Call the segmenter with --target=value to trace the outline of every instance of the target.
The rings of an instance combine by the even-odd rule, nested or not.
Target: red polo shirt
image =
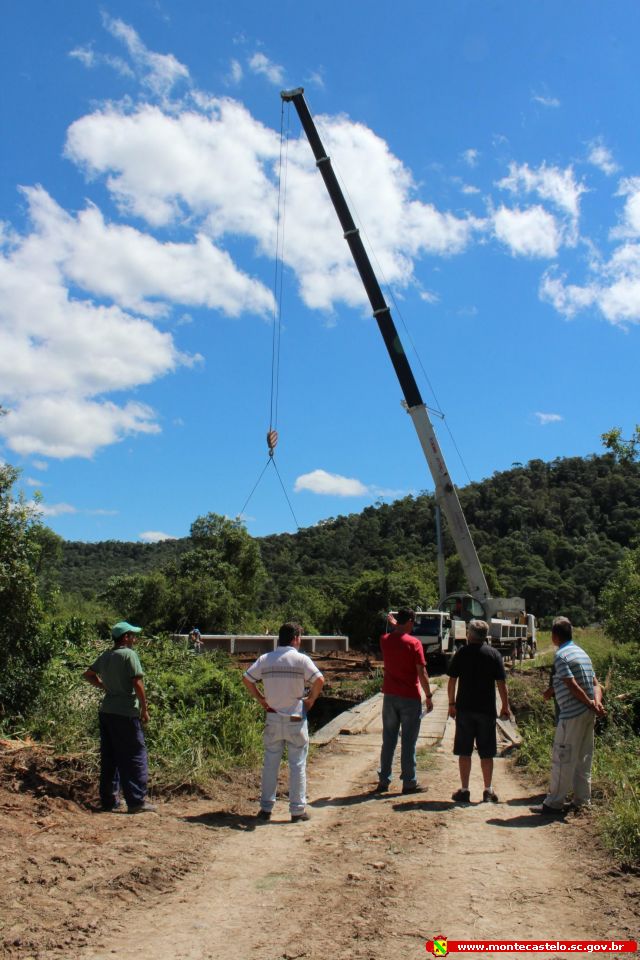
[[[421,699],[421,690],[418,678],[418,666],[425,666],[425,658],[422,643],[415,637],[409,634],[402,634],[396,631],[381,636],[380,645],[384,661],[384,678],[382,692],[388,694],[414,699]]]

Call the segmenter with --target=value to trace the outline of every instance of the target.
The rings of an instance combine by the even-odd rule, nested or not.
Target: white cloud
[[[591,267],[591,279],[583,286],[566,283],[566,277],[547,273],[543,278],[540,289],[540,298],[551,303],[558,312],[569,317],[590,306],[595,306],[609,323],[624,327],[629,323],[640,323],[640,244],[628,243],[617,248],[607,262],[594,262]]]
[[[284,82],[285,76],[283,67],[273,62],[263,53],[257,52],[249,60],[249,66],[253,73],[264,76],[274,85],[281,86]]]
[[[420,291],[420,299],[427,303],[432,304],[438,303],[440,300],[440,296],[434,292],[426,290]]]
[[[493,220],[494,229],[497,239],[506,245],[514,255],[538,258],[552,258],[556,256],[561,243],[561,234],[554,217],[538,205],[523,210],[501,207],[494,213]]]
[[[273,257],[277,210],[276,167],[279,151],[279,135],[256,121],[242,105],[230,99],[210,100],[207,115],[190,110],[171,115],[147,104],[129,113],[111,106],[74,122],[67,136],[67,155],[93,176],[105,176],[107,185],[122,210],[144,218],[152,227],[188,222],[198,223],[202,232],[218,243],[227,235],[250,237],[264,256]],[[485,223],[471,216],[459,217],[415,200],[412,176],[381,139],[366,127],[342,118],[317,118],[324,138],[356,206],[367,211],[366,231],[388,282],[403,286],[413,282],[413,259],[425,253],[448,255],[461,252]],[[329,311],[339,300],[359,307],[367,302],[346,244],[341,243],[335,215],[317,172],[306,137],[290,142],[287,195],[287,239],[284,258],[297,275],[302,296],[308,306]],[[369,202],[376,195],[376,206]]]
[[[136,433],[157,433],[161,430],[155,421],[153,411],[145,405],[131,401],[120,407],[109,401],[95,401],[86,398],[52,394],[30,397],[10,411],[0,424],[0,432],[11,449],[22,455],[37,453],[54,458],[65,459],[71,457],[92,457],[97,450]]]
[[[39,488],[47,485],[44,482],[38,479],[27,477],[24,481],[25,485],[36,488]]]
[[[607,175],[611,175],[617,172],[619,168],[615,162],[609,149],[603,143],[601,138],[592,142],[589,146],[588,162],[597,167]]]
[[[133,78],[135,74],[131,67],[120,57],[97,53],[90,47],[76,47],[68,53],[70,57],[79,61],[88,69],[93,69],[103,65],[108,66],[122,76],[129,78]]]
[[[538,168],[530,168],[527,163],[520,165],[511,162],[509,166],[509,175],[498,182],[498,186],[511,192],[516,195],[535,193],[542,199],[550,202],[574,221],[578,220],[580,209],[580,197],[586,190],[585,184],[576,182],[571,165],[564,169],[543,164]]]
[[[75,507],[67,503],[47,504],[41,501],[32,501],[29,505],[35,512],[47,517],[53,517],[70,514],[75,514],[78,512]]]
[[[463,194],[468,195],[475,195],[481,192],[479,188],[469,184],[462,184],[461,190]]]
[[[626,197],[625,204],[620,225],[611,232],[612,238],[633,238],[640,237],[640,177],[624,178],[620,183],[616,195]]]
[[[305,84],[313,86],[319,89],[325,89],[325,82],[321,70],[316,71],[312,71],[305,79]]]
[[[49,465],[47,461],[37,460],[34,459],[32,462],[34,467],[39,470],[44,471],[48,470]]]
[[[235,86],[239,84],[243,79],[244,73],[241,63],[236,59],[232,59],[230,63],[229,70],[225,79],[227,84]]]
[[[168,540],[174,540],[178,537],[159,531],[146,531],[139,534],[139,539],[144,542],[149,543],[155,543]]]
[[[317,494],[344,497],[360,497],[370,495],[370,489],[360,481],[354,478],[348,478],[337,474],[333,474],[321,469],[317,469],[309,473],[301,475],[296,479],[294,487],[295,492],[307,491]]]
[[[462,153],[461,158],[465,164],[472,168],[476,167],[479,159],[480,154],[478,150],[474,148],[469,148]]]
[[[548,413],[536,412],[535,415],[541,425],[544,426],[553,423],[562,421],[564,418],[560,415],[556,413]]]
[[[134,29],[123,21],[103,14],[103,24],[108,31],[125,45],[143,85],[153,94],[160,97],[167,97],[178,82],[189,79],[189,70],[171,54],[161,54],[148,50]]]
[[[541,105],[547,108],[559,108],[561,104],[559,99],[555,97],[542,95],[532,95],[532,101]]]

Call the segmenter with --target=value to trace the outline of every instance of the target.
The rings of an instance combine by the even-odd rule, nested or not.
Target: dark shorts
[[[495,757],[497,753],[496,718],[480,713],[467,711],[457,712],[453,753],[458,756],[471,756],[475,745],[482,760]]]

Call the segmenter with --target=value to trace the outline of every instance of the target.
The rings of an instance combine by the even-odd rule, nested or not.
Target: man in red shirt
[[[393,631],[382,636],[380,642],[384,662],[383,701],[383,736],[377,792],[387,792],[392,776],[392,764],[399,733],[401,737],[401,764],[402,794],[410,794],[420,790],[416,777],[416,747],[421,721],[421,686],[425,693],[427,713],[433,709],[432,697],[423,648],[421,642],[411,635],[415,620],[414,610],[405,608],[398,611],[397,620],[389,618]]]

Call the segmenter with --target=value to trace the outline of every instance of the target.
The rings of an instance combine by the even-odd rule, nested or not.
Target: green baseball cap
[[[111,634],[113,640],[117,640],[127,633],[142,633],[142,627],[134,626],[125,621],[121,621],[112,627]]]

